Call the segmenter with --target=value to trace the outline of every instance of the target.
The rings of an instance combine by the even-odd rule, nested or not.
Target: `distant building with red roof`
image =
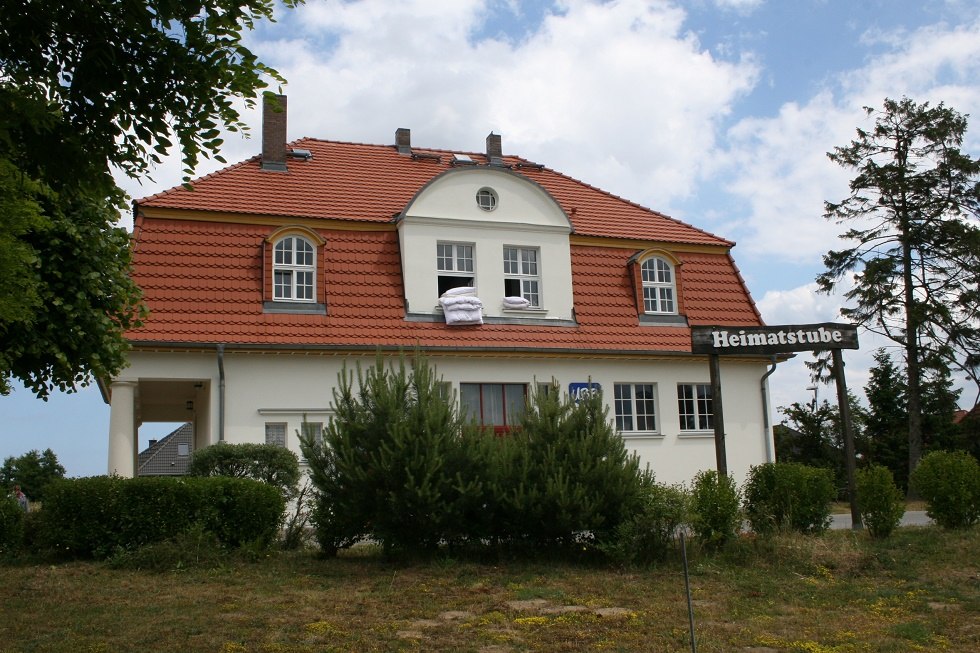
[[[455,392],[464,413],[501,430],[512,424],[534,385],[554,379],[569,393],[597,385],[625,442],[664,482],[684,481],[715,465],[712,400],[706,356],[691,354],[691,325],[761,326],[763,321],[730,254],[734,243],[520,157],[502,154],[501,136],[490,134],[483,153],[414,148],[409,130],[397,129],[394,145],[370,145],[305,138],[286,144],[285,97],[280,111],[265,109],[262,154],[135,203],[133,276],[142,289],[149,314],[142,326],[129,332],[129,367],[103,385],[111,406],[109,472],[133,475],[138,426],[147,422],[192,422],[195,449],[219,442],[274,442],[299,452],[297,432],[328,421],[336,378],[343,365],[372,364],[378,351],[389,357],[420,348]],[[738,476],[771,457],[772,443],[765,400],[768,357],[727,357],[722,365],[729,469]]]

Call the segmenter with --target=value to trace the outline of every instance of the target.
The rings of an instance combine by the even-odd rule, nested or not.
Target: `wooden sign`
[[[692,327],[692,353],[727,355],[734,354],[775,354],[805,351],[844,349],[859,349],[857,327],[849,324],[823,323],[806,325],[789,325],[762,327],[740,327],[724,326]]]

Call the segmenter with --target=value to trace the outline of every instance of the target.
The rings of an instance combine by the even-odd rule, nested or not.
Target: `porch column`
[[[135,417],[135,395],[137,383],[133,381],[116,381],[110,385],[110,420],[108,458],[108,473],[118,475],[122,477],[135,477],[135,463],[137,451]]]

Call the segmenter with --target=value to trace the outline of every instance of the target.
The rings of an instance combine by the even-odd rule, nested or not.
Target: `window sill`
[[[263,312],[273,314],[313,314],[326,315],[326,305],[319,303],[275,301],[265,301],[263,304]]]
[[[655,326],[669,326],[688,327],[688,322],[686,316],[677,314],[644,314],[639,315],[639,321],[640,325]]]
[[[632,431],[627,432],[619,432],[624,439],[664,439],[664,434],[657,432]]]
[[[516,315],[529,314],[538,317],[545,315],[548,313],[547,309],[539,307],[529,307],[527,308],[502,308],[501,311],[504,314]]]
[[[714,438],[714,431],[682,431],[677,435],[681,438]]]

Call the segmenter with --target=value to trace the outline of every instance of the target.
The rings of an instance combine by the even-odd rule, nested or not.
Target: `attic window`
[[[476,202],[480,209],[489,212],[494,210],[497,205],[498,197],[496,193],[493,189],[484,187],[479,190],[476,195]]]

